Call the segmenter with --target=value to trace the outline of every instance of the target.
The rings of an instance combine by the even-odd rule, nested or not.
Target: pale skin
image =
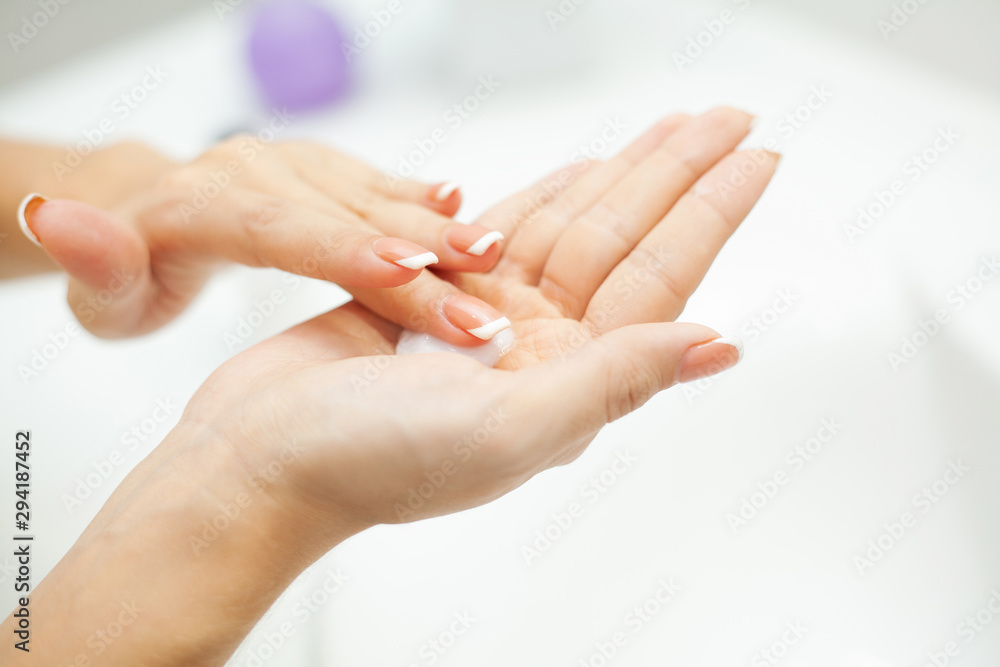
[[[750,116],[724,108],[699,117],[675,116],[665,119],[616,158],[575,171],[555,197],[539,198],[546,188],[540,184],[493,208],[478,223],[504,232],[510,242],[492,269],[481,273],[449,272],[438,277],[507,313],[519,343],[495,370],[456,354],[394,356],[400,326],[378,313],[397,298],[388,291],[363,290],[368,298],[304,323],[235,357],[212,375],[192,400],[177,428],[127,477],[82,536],[32,596],[33,650],[29,660],[5,642],[0,648],[3,663],[67,665],[82,657],[94,665],[222,665],[264,612],[304,568],[348,537],[377,524],[413,521],[478,506],[506,494],[545,469],[574,461],[604,425],[638,408],[659,391],[733,366],[738,352],[707,327],[674,322],[723,245],[757,201],[773,175],[779,156],[757,151],[732,152],[749,129]],[[97,657],[87,639],[121,616],[123,603],[139,610],[121,635]],[[444,472],[447,482],[417,505],[411,495],[435,471]],[[227,512],[234,518],[212,538],[203,527]],[[468,436],[484,429],[490,434],[470,449]],[[399,288],[405,299],[420,291],[414,282]],[[8,617],[0,634],[10,637],[14,620]]]
[[[0,172],[12,177],[0,185],[0,203],[8,214],[0,218],[0,230],[10,242],[0,242],[0,278],[62,268],[71,276],[67,300],[85,328],[98,335],[113,338],[146,334],[169,322],[191,302],[217,267],[228,262],[275,268],[352,287],[389,288],[420,279],[432,307],[412,324],[418,304],[399,299],[386,315],[403,325],[414,324],[460,346],[483,343],[449,321],[439,304],[460,291],[424,271],[400,266],[394,260],[430,252],[437,256],[436,269],[480,272],[493,266],[500,255],[501,240],[474,255],[465,251],[490,230],[474,225],[460,225],[451,218],[461,205],[461,192],[446,186],[388,179],[369,166],[321,146],[304,143],[263,144],[251,136],[238,136],[219,144],[189,164],[178,164],[140,144],[123,144],[97,152],[69,173],[52,169],[67,157],[63,149],[6,141],[0,143]],[[35,190],[49,201],[35,200],[27,211],[28,225],[44,250],[32,245],[19,230],[13,213],[22,197]],[[472,305],[500,317],[490,306],[477,300]]]

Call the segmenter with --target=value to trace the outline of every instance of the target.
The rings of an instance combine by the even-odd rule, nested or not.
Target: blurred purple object
[[[301,110],[318,107],[332,102],[345,94],[349,87],[348,64],[342,50],[342,32],[333,17],[324,8],[306,0],[283,0],[267,4],[260,9],[254,20],[250,41],[250,54],[251,66],[263,94],[271,104],[291,110]]]

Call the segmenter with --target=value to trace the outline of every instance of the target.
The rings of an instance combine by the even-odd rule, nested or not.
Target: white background
[[[890,3],[871,3],[835,21],[804,21],[772,5],[591,1],[551,31],[543,13],[558,2],[412,3],[362,52],[355,95],[336,108],[297,120],[287,137],[310,137],[390,170],[474,88],[477,76],[495,74],[505,83],[429,160],[417,175],[428,181],[458,178],[466,194],[465,218],[566,162],[613,117],[630,128],[610,153],[664,113],[730,104],[759,115],[749,147],[774,138],[786,156],[770,189],[722,255],[682,318],[736,334],[760,318],[773,322],[747,338],[747,358],[739,368],[700,388],[670,391],[605,432],[578,463],[549,473],[489,507],[417,525],[370,530],[334,551],[292,589],[271,626],[338,567],[350,580],[268,660],[266,665],[429,665],[420,648],[447,630],[455,613],[469,612],[477,621],[434,665],[578,665],[619,629],[629,637],[610,665],[754,665],[793,621],[809,628],[780,665],[915,666],[955,639],[961,651],[949,664],[992,667],[1000,655],[1000,616],[967,643],[956,635],[960,622],[984,607],[1000,584],[1000,344],[1000,278],[990,281],[960,310],[948,295],[974,277],[984,257],[999,255],[1000,99],[968,34],[980,35],[993,10],[956,17],[958,4],[926,2],[901,30],[883,41],[875,22],[893,11]],[[61,498],[120,445],[121,434],[152,416],[158,398],[182,405],[208,374],[231,354],[223,339],[275,287],[291,299],[256,332],[256,341],[343,301],[339,289],[311,282],[291,290],[277,272],[235,269],[220,277],[182,319],[156,335],[122,344],[75,336],[39,376],[23,381],[17,370],[71,321],[60,277],[33,279],[0,286],[5,325],[0,333],[0,433],[33,429],[38,577],[55,564],[124,475],[172,426],[165,423],[71,514]],[[248,82],[244,52],[247,12],[219,16],[207,9],[11,89],[0,96],[0,131],[68,145],[110,113],[111,101],[140,81],[146,65],[162,65],[168,79],[107,139],[140,138],[179,158],[192,157],[226,131],[258,128],[268,117]],[[836,437],[736,534],[726,519],[766,479],[788,466],[785,453],[808,440],[831,417],[844,425]],[[887,357],[940,308],[951,318],[910,362],[894,370]],[[861,573],[853,560],[906,510],[918,519],[875,565]],[[683,590],[636,634],[625,620],[631,609],[656,593],[659,578],[672,578]],[[850,243],[844,229],[897,178],[907,189],[868,231]],[[737,19],[681,72],[673,57],[726,7]],[[583,502],[585,513],[529,566],[522,552],[574,502]],[[955,62],[901,57],[892,44],[916,36],[948,54],[966,53],[969,77],[955,76]],[[594,503],[583,497],[580,486],[609,467],[619,450],[639,459]],[[970,471],[924,514],[911,499],[960,460]],[[958,140],[916,182],[903,170],[948,127]],[[782,289],[794,295],[793,307],[774,321],[768,311]],[[368,21],[365,2],[341,11],[348,28]],[[232,661],[240,666],[267,641],[267,626]],[[802,110],[816,86],[833,95],[816,110]],[[14,606],[8,579],[0,584],[4,611]],[[798,112],[803,120],[792,134],[781,119]]]

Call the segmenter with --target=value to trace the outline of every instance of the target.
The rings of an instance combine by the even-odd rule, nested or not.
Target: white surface
[[[585,4],[563,29],[589,44],[586,56],[545,73],[507,80],[418,172],[427,181],[459,179],[470,217],[500,197],[568,161],[613,118],[629,125],[615,149],[663,113],[732,103],[760,114],[752,145],[773,137],[786,156],[768,193],[720,258],[682,318],[745,336],[747,352],[742,366],[715,381],[662,395],[637,414],[609,428],[583,458],[482,509],[417,525],[371,530],[328,555],[287,597],[297,633],[265,665],[430,665],[420,649],[466,611],[476,619],[437,665],[578,665],[620,629],[629,639],[610,664],[750,665],[797,620],[809,629],[780,665],[916,667],[951,640],[960,642],[955,666],[994,667],[1000,654],[1000,616],[967,643],[956,635],[959,624],[985,606],[1000,581],[1000,344],[1000,280],[994,279],[959,309],[952,290],[974,277],[983,257],[1000,252],[998,93],[954,86],[908,64],[860,51],[753,4],[686,72],[678,73],[671,56],[720,9],[635,2]],[[27,386],[15,370],[70,320],[58,278],[27,281],[0,288],[7,359],[0,385],[2,433],[28,425],[35,433],[39,574],[55,563],[126,471],[120,468],[70,517],[59,498],[119,444],[119,434],[152,415],[157,397],[181,404],[230,352],[224,340],[274,288],[289,296],[247,345],[340,302],[336,289],[266,271],[237,270],[220,279],[181,320],[153,338],[108,344],[79,335]],[[70,142],[107,115],[111,100],[139,81],[146,65],[163,65],[172,76],[111,137],[139,136],[179,156],[194,154],[221,131],[264,119],[240,74],[240,18],[220,22],[209,12],[5,94],[0,101],[0,131]],[[322,140],[392,170],[477,84],[437,77],[448,54],[432,47],[449,28],[440,5],[425,10],[415,3],[364,53],[366,78],[358,94],[338,110],[297,120],[287,134]],[[725,520],[765,480],[796,465],[785,457],[820,431],[824,419],[843,424],[834,438],[736,535]],[[919,515],[915,526],[863,577],[851,560],[906,510]],[[852,245],[843,227],[897,178],[906,188],[887,214]],[[894,372],[887,356],[940,308],[950,319],[913,361]],[[575,502],[584,514],[529,567],[521,551]],[[910,181],[905,164],[950,126],[961,136],[918,181]],[[971,469],[926,515],[911,500],[960,460]],[[350,578],[319,612],[294,616],[295,600],[312,593],[337,566]],[[625,616],[656,593],[665,577],[683,587],[637,634]],[[816,86],[833,94],[791,134],[782,118],[807,104]],[[616,480],[598,494],[589,479]],[[129,467],[152,445],[127,455]]]

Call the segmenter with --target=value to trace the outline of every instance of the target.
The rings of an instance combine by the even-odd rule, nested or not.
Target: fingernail
[[[463,294],[449,296],[442,304],[444,315],[451,324],[484,341],[489,341],[501,332],[511,327],[511,321],[491,306],[477,298]]]
[[[737,337],[725,337],[692,347],[682,356],[678,369],[677,381],[682,384],[720,373],[735,366],[742,360],[744,353],[743,341]]]
[[[452,180],[441,185],[438,189],[434,197],[434,201],[443,202],[450,198],[452,194],[460,189],[460,185]]]
[[[20,229],[31,242],[40,248],[42,247],[40,241],[29,226],[29,220],[37,209],[37,208],[49,200],[35,192],[25,197],[21,202],[19,206],[17,216]]]
[[[420,245],[401,239],[390,237],[384,237],[377,240],[374,245],[374,249],[377,255],[386,261],[411,270],[420,270],[439,261],[437,256]]]
[[[494,245],[504,240],[503,234],[497,231],[492,231],[482,227],[474,225],[456,224],[449,229],[446,235],[449,245],[461,252],[478,257],[482,256]]]

